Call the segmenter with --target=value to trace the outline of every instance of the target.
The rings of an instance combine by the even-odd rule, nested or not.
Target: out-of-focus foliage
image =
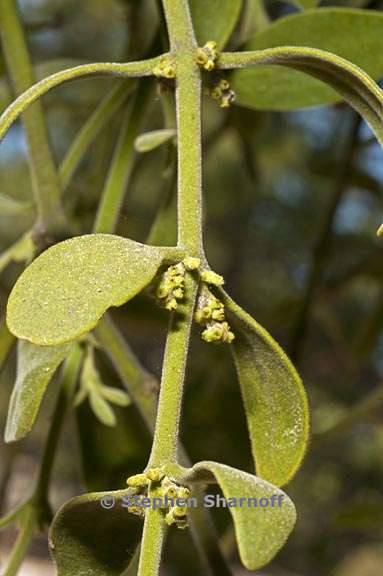
[[[206,240],[210,264],[225,276],[229,292],[280,341],[286,350],[300,350],[295,359],[311,400],[314,439],[302,469],[287,489],[299,512],[296,528],[282,552],[262,573],[292,575],[375,576],[383,572],[382,537],[383,430],[381,405],[333,436],[324,434],[382,383],[383,247],[374,234],[381,221],[383,202],[382,153],[364,124],[355,130],[355,115],[342,104],[303,112],[261,113],[236,106],[224,112],[205,96],[204,127],[204,173]],[[53,60],[123,60],[125,54],[140,47],[136,34],[148,35],[156,19],[137,13],[153,14],[151,7],[139,0],[61,0],[34,2],[24,0],[21,4],[36,68],[54,66]],[[220,348],[206,346],[195,334],[191,355],[182,438],[193,460],[220,460],[253,473],[251,450],[232,359]],[[86,482],[89,489],[118,489],[129,475],[146,464],[150,443],[140,415],[133,406],[116,409],[117,426],[109,429],[99,423],[85,402],[77,409]],[[139,156],[118,226],[118,233],[142,242],[148,237],[156,208],[163,203],[171,185],[168,148],[163,146]],[[117,112],[91,148],[66,192],[65,203],[80,234],[90,233],[121,118]],[[109,81],[90,80],[64,86],[43,99],[56,157],[59,162],[78,130],[109,88]],[[118,310],[114,315],[144,366],[159,378],[167,317],[144,293]],[[0,148],[0,191],[20,203],[30,202],[31,194],[25,143],[21,126],[15,125]],[[35,431],[12,461],[16,479],[0,491],[4,503],[21,497],[35,468],[46,433],[55,392],[50,386]],[[54,503],[59,504],[84,488],[74,453],[76,431],[72,425],[65,434],[57,464]],[[202,574],[193,549],[184,534],[171,532],[164,557],[186,575]],[[32,224],[30,212],[0,213],[0,246],[2,252]],[[296,329],[308,291],[309,279],[327,218],[334,213],[324,244],[321,272],[316,278],[304,333]],[[224,510],[214,511],[224,546],[230,557],[236,555],[229,514]],[[10,362],[0,378],[1,419],[3,426],[15,375]],[[15,262],[0,278],[0,302],[2,306],[22,267]],[[120,387],[120,381],[108,359],[96,350],[98,366],[105,384]],[[159,104],[147,115],[145,131],[163,128]],[[291,5],[268,1],[267,7],[272,19],[293,12]],[[1,62],[0,106],[8,102],[10,90],[4,66]],[[8,450],[1,446],[2,477],[6,477]],[[46,543],[35,546],[33,553],[47,556]],[[383,5],[378,0],[373,8],[380,11]],[[352,154],[347,153],[353,137]],[[241,36],[236,30],[232,42]]]

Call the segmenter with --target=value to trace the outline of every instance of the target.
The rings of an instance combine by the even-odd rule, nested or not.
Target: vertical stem
[[[156,425],[149,465],[153,467],[176,461],[179,430],[179,422],[182,403],[183,389],[191,327],[196,291],[196,285],[194,279],[188,278],[185,284],[185,291],[187,295],[187,300],[184,306],[180,307],[180,312],[173,313],[170,322],[164,357],[160,396],[158,405]]]
[[[195,60],[196,43],[187,0],[162,0],[169,33],[172,56],[175,62],[177,86],[176,90],[178,146],[178,244],[186,249],[189,254],[203,257],[202,235],[201,114],[201,75]],[[194,306],[197,293],[197,284],[194,278],[188,273],[185,284],[186,302],[171,317],[164,358],[159,402],[155,432],[149,466],[158,466],[176,461],[180,418],[186,365]],[[160,511],[148,510],[145,520],[144,535],[140,555],[139,576],[153,576],[158,575],[164,527]]]
[[[33,107],[24,113],[23,118],[28,144],[30,169],[38,219],[38,225],[43,231],[58,232],[64,227],[65,219],[60,199],[60,187],[58,175],[50,148],[49,138],[41,103],[35,103]],[[32,85],[35,81],[33,68],[15,0],[0,0],[0,28],[3,47],[9,71],[16,94],[19,95]]]
[[[185,247],[190,254],[201,255],[203,251],[202,242],[202,187],[201,174],[202,170],[201,161],[201,122],[200,118],[201,98],[201,86],[200,73],[194,62],[194,53],[193,62],[179,58],[179,75],[177,93],[178,166],[178,245]]]
[[[146,510],[144,527],[142,540],[138,572],[138,576],[154,576],[158,574],[160,565],[162,548],[164,539],[165,527],[163,517],[160,510],[154,510],[150,508]]]
[[[172,55],[175,61],[177,81],[176,97],[177,109],[178,171],[178,243],[187,249],[190,254],[203,255],[202,238],[202,163],[201,140],[201,74],[195,58],[197,44],[195,38],[187,0],[163,0],[163,4],[169,32]]]

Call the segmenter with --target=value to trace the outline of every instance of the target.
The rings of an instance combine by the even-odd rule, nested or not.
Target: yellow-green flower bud
[[[178,492],[178,493],[179,498],[182,498],[187,500],[190,496],[190,490],[186,487],[180,486]]]
[[[186,270],[192,271],[193,270],[197,270],[199,267],[201,263],[200,259],[195,257],[186,257],[183,261],[184,267],[185,265]]]
[[[203,282],[217,286],[222,286],[224,283],[224,278],[220,275],[212,271],[206,270],[201,273],[201,278]]]
[[[162,469],[160,468],[151,468],[153,469],[149,469],[146,473],[146,477],[151,481],[157,482],[159,481],[164,477],[164,473]]]
[[[175,517],[180,518],[185,517],[187,513],[187,506],[175,506],[173,509],[173,513]]]
[[[176,310],[178,308],[178,304],[176,299],[175,298],[171,298],[167,303],[166,301],[165,307],[167,310],[172,311]]]
[[[219,83],[219,88],[224,91],[228,90],[230,88],[230,84],[229,83],[226,79],[222,78]]]
[[[219,321],[223,321],[225,318],[224,308],[223,307],[215,310],[214,309],[211,315],[214,320]]]
[[[184,295],[184,292],[182,288],[176,288],[173,292],[173,296],[178,300],[183,299]]]
[[[196,55],[196,60],[197,64],[209,72],[215,68],[215,63],[218,57],[218,52],[216,42],[212,41],[208,41],[202,48],[200,46],[197,50]]]
[[[127,485],[133,487],[143,487],[148,486],[149,482],[149,481],[146,474],[137,474],[132,476],[127,479]]]
[[[160,284],[157,289],[156,294],[158,298],[162,299],[167,297],[169,293],[169,289],[165,287],[165,285],[164,284]]]

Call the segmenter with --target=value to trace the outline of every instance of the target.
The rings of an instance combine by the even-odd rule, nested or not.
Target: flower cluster
[[[228,80],[221,78],[217,84],[210,90],[210,94],[214,100],[218,100],[221,108],[226,108],[230,106],[235,100],[235,93],[230,87]]]
[[[211,71],[215,68],[219,53],[217,47],[216,41],[208,41],[203,47],[199,47],[197,50],[196,60],[197,64],[207,71]]]
[[[153,468],[144,473],[135,475],[127,479],[127,483],[129,487],[136,488],[140,496],[158,500],[162,502],[165,515],[165,520],[168,525],[175,525],[182,530],[188,526],[187,515],[187,501],[190,496],[190,490],[186,487],[178,485],[167,476],[161,468]],[[145,509],[140,506],[130,506],[129,511],[140,516],[145,516]]]
[[[179,301],[183,300],[184,296],[185,274],[187,270],[196,270],[200,265],[200,261],[198,258],[188,257],[181,262],[175,265],[171,266],[165,271],[157,288],[156,295],[164,304],[165,308],[170,311],[176,310],[178,306]]]
[[[164,56],[160,61],[158,65],[153,70],[153,74],[158,78],[174,79],[176,76],[176,70],[174,62],[169,56]]]
[[[195,318],[197,322],[206,326],[205,330],[202,333],[202,338],[207,342],[219,342],[230,343],[234,340],[235,336],[225,318],[225,310],[224,305],[219,299],[214,296],[206,286],[203,286],[200,292]]]

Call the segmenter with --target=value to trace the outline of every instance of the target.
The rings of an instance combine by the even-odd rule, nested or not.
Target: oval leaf
[[[136,138],[135,143],[135,150],[140,153],[144,153],[149,152],[159,147],[175,137],[176,133],[175,129],[161,129],[142,134]]]
[[[190,7],[197,40],[200,46],[204,44],[209,40],[213,40],[217,42],[218,47],[222,48],[229,38],[234,28],[239,17],[242,5],[242,0],[208,0],[190,0]]]
[[[321,49],[333,53],[346,59],[357,65],[376,80],[383,76],[383,37],[382,33],[383,23],[383,14],[379,12],[341,8],[322,8],[293,15],[280,19],[265,30],[257,34],[246,46],[246,50],[256,50],[284,46],[303,46]],[[232,85],[236,93],[236,103],[253,109],[286,110],[323,105],[339,101],[340,97],[330,88],[321,82],[298,71],[275,66],[263,66],[234,72]]]
[[[73,498],[62,507],[55,516],[50,531],[50,547],[57,569],[57,576],[91,575],[96,576],[119,576],[128,565],[135,551],[140,536],[142,523],[124,507],[123,496],[128,496],[130,491],[120,491],[97,493],[91,493]]]
[[[103,424],[107,426],[114,427],[116,424],[116,417],[112,409],[106,400],[102,396],[97,393],[91,392],[89,395],[89,399],[90,405],[94,414],[99,421]]]
[[[94,234],[74,238],[60,243],[47,250],[34,261],[19,278],[13,289],[8,302],[7,321],[9,329],[18,337],[39,345],[57,345],[73,340],[92,329],[109,307],[122,305],[134,296],[150,283],[164,259],[172,250],[146,246],[127,239],[105,234]]]
[[[35,421],[46,387],[60,364],[70,353],[73,344],[50,347],[40,347],[25,341],[19,341],[17,353],[17,371],[16,382],[11,396],[5,431],[5,442],[12,442],[25,437],[31,430]]]
[[[127,393],[120,389],[108,386],[101,386],[100,392],[105,400],[111,403],[121,407],[127,407],[130,403],[130,399]]]
[[[255,476],[219,463],[204,461],[197,464],[191,469],[189,479],[211,481],[211,474],[216,479],[226,499],[235,498],[237,502],[236,506],[229,507],[233,519],[238,546],[241,559],[246,568],[250,570],[256,570],[270,562],[286,541],[294,526],[296,519],[296,511],[293,503],[285,493],[266,481]],[[246,503],[239,505],[239,498],[257,498],[258,506],[247,507]],[[258,501],[262,498],[268,498],[268,507],[261,507]]]
[[[278,486],[286,484],[296,472],[302,461],[308,441],[309,427],[309,415],[307,397],[301,380],[292,364],[284,352],[268,333],[225,294],[224,299],[229,321],[236,336],[232,346],[236,367],[241,388],[257,475]]]

